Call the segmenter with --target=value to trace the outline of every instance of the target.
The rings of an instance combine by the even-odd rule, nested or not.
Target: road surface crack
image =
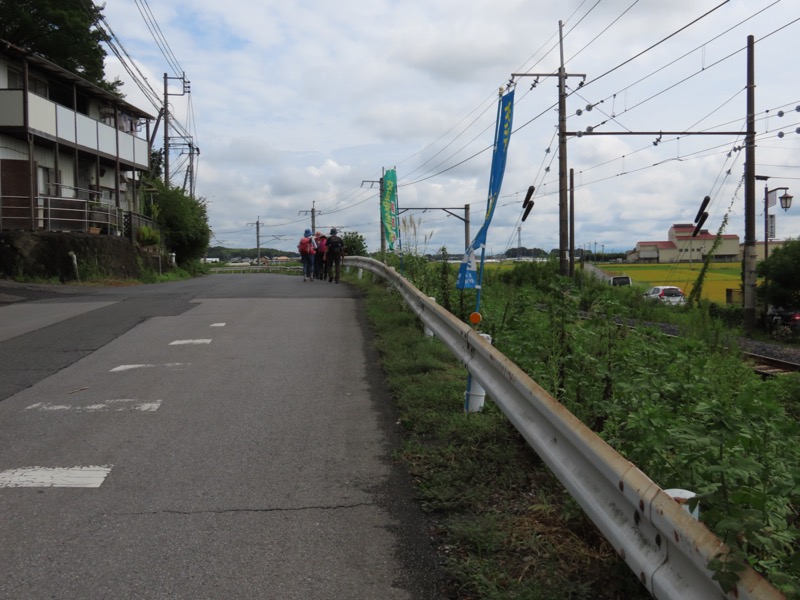
[[[166,514],[189,515],[212,514],[245,513],[297,512],[310,511],[321,511],[344,510],[370,506],[375,506],[375,503],[362,502],[357,503],[330,505],[317,505],[294,507],[243,508],[232,508],[185,510],[169,509],[154,511],[126,513],[133,516]]]

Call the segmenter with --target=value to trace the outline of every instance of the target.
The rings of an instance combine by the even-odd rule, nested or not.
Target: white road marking
[[[209,326],[211,327],[222,327],[226,326],[226,323],[222,322],[223,323],[214,323]]]
[[[118,372],[136,369],[145,368],[152,368],[161,366],[166,367],[173,367],[182,366],[190,363],[166,363],[161,365],[151,364],[139,364],[121,365],[114,368],[109,371],[112,372]]]
[[[210,344],[212,340],[210,339],[195,339],[193,340],[175,340],[168,345],[172,346],[177,345],[202,344]]]
[[[45,403],[36,403],[27,407],[25,410],[55,411],[94,412],[129,412],[133,411],[144,412],[155,412],[160,406],[162,401],[158,400],[153,402],[137,402],[133,399],[113,399],[105,402],[86,406],[60,405]]]
[[[11,487],[80,487],[99,488],[111,470],[112,465],[105,466],[92,466],[67,468],[27,467],[0,471],[0,488]]]

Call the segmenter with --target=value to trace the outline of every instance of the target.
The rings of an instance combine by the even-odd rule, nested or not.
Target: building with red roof
[[[696,237],[692,237],[695,226],[691,224],[675,224],[669,229],[667,241],[645,241],[637,242],[636,248],[627,255],[627,262],[648,263],[659,263],[702,262],[711,251],[717,236],[706,230],[701,230]],[[717,262],[736,262],[741,260],[739,236],[735,234],[722,235],[720,243],[714,250],[712,261]]]

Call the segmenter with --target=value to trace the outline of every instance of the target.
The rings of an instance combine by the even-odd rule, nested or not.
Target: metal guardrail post
[[[511,422],[547,465],[653,596],[660,599],[679,600],[701,600],[728,598],[732,600],[779,600],[785,597],[751,568],[744,569],[735,590],[725,595],[707,567],[709,561],[729,550],[708,528],[682,509],[678,503],[633,464],[623,457],[567,410],[517,366],[467,325],[423,294],[394,270],[375,260],[363,257],[345,257],[346,264],[373,272],[391,284],[420,319],[466,367],[473,379],[480,383]]]

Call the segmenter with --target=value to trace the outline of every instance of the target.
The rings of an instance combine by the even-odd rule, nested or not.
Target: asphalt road
[[[0,284],[0,598],[109,599],[117,598],[436,599],[440,577],[424,517],[413,501],[410,480],[390,459],[398,441],[394,416],[356,291],[346,284],[306,283],[294,275],[214,275],[184,282],[121,288],[101,288]]]

